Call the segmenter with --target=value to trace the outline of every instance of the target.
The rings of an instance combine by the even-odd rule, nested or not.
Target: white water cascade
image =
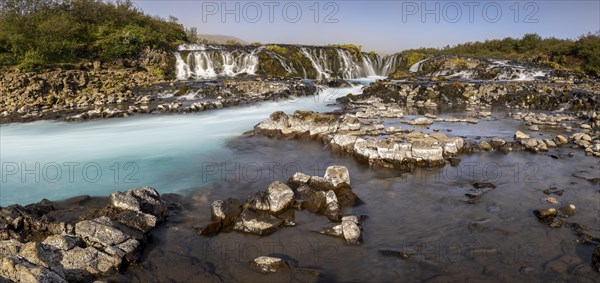
[[[382,62],[381,75],[383,76],[387,76],[394,72],[396,69],[399,63],[402,59],[402,56],[399,54],[392,54],[394,55],[387,56],[383,58]]]
[[[310,60],[313,67],[317,73],[317,80],[330,79],[331,75],[331,71],[328,66],[327,55],[323,49],[318,50],[320,51],[313,50],[309,50],[303,47],[304,48],[300,48],[300,50],[304,56],[305,56]]]
[[[361,60],[354,57],[350,51],[342,48],[328,47],[316,47],[302,46],[297,49],[310,64],[308,67],[298,61],[294,61],[275,52],[270,52],[261,47],[238,47],[197,44],[186,44],[180,46],[175,54],[177,79],[181,80],[198,79],[212,79],[225,76],[232,77],[239,75],[255,75],[259,68],[259,55],[266,55],[277,62],[287,73],[308,79],[327,80],[334,78],[353,79],[364,77],[385,77],[394,71],[401,57],[397,55],[383,57],[362,52]]]
[[[175,54],[176,58],[177,79],[181,80],[185,80],[193,78],[198,79],[209,79],[224,76],[233,77],[242,74],[254,75],[258,67],[259,60],[254,51],[247,51],[243,49],[228,50],[213,46],[197,45],[182,45]]]
[[[419,61],[411,66],[409,69],[409,72],[414,73],[420,71],[421,67],[420,69],[422,63],[428,60],[429,59],[426,59]]]

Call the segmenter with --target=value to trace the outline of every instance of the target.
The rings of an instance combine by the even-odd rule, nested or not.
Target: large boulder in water
[[[329,181],[334,187],[337,187],[343,184],[344,184],[348,186],[350,185],[350,179],[349,172],[347,168],[343,166],[329,166],[326,170],[326,171],[324,176],[325,180]]]
[[[109,203],[114,207],[153,215],[162,219],[168,215],[168,207],[160,198],[160,196],[155,189],[147,186],[138,188],[124,192],[117,192],[110,195]]]
[[[337,237],[341,237],[345,239],[347,244],[359,244],[361,240],[361,233],[360,220],[358,216],[351,215],[349,216],[345,216],[341,218],[342,223],[329,228],[322,229],[320,233],[324,234]]]
[[[269,185],[268,190],[268,196],[269,208],[272,213],[278,214],[284,211],[288,208],[293,205],[294,201],[294,193],[288,186],[281,182],[277,181]]]
[[[220,221],[224,227],[234,223],[236,219],[241,212],[241,204],[239,200],[233,198],[229,198],[225,201],[219,200],[214,201],[211,205],[211,215],[213,221]]]

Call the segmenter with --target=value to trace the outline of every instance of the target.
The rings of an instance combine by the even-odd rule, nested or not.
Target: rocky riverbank
[[[495,82],[491,81],[479,82],[420,81],[412,82],[386,81],[377,81],[364,89],[363,96],[369,97],[373,96],[381,98],[384,103],[394,103],[399,105],[420,107],[425,106],[433,108],[462,105],[463,106],[478,106],[489,107],[494,106],[511,109],[552,110],[571,111],[586,111],[593,110],[598,111],[600,103],[600,83],[596,82],[578,83],[553,83],[541,81],[527,82]],[[342,103],[347,100],[339,99]]]
[[[228,80],[204,81],[194,82],[160,81],[153,83],[147,82],[147,73],[143,72],[132,73],[128,71],[118,72],[108,71],[99,76],[108,76],[112,78],[126,77],[133,78],[117,85],[120,90],[111,89],[104,92],[86,95],[86,91],[77,91],[73,94],[48,94],[39,96],[28,93],[28,88],[17,100],[17,104],[13,103],[11,96],[5,97],[5,105],[10,104],[0,115],[0,123],[26,122],[47,119],[56,120],[77,121],[102,118],[126,117],[138,114],[180,113],[199,112],[267,100],[275,100],[295,96],[313,95],[317,93],[317,87],[311,83],[293,79],[283,80]],[[72,75],[86,77],[82,72],[60,72],[61,76]],[[92,89],[104,89],[104,86],[91,86]],[[143,82],[136,82],[134,78],[141,78]],[[132,84],[135,88],[125,87]],[[42,79],[42,85],[48,83]],[[19,107],[14,105],[24,105]]]
[[[142,187],[125,192],[118,192],[111,194],[106,205],[106,201],[84,197],[73,198],[63,203],[55,203],[45,200],[38,203],[25,206],[15,205],[0,209],[0,277],[14,282],[56,282],[91,281],[95,278],[112,275],[127,268],[138,260],[145,245],[149,232],[166,220],[169,215],[176,212],[177,205],[166,201],[151,187]]]

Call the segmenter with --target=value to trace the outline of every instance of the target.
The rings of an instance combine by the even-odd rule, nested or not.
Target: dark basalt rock
[[[4,239],[0,243],[0,277],[13,281],[42,282],[91,281],[98,276],[111,275],[139,259],[147,233],[165,219],[169,213],[168,206],[154,189],[149,187],[142,187],[125,192],[112,194],[108,205],[102,208],[89,207],[90,211],[81,215],[80,219],[71,219],[66,222],[57,222],[56,218],[62,217],[55,204],[46,200],[26,207],[12,206],[0,210],[0,225],[3,237],[8,236],[9,240]]]

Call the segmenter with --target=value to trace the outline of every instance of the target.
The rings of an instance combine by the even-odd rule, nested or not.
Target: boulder
[[[103,246],[108,246],[122,243],[129,239],[134,238],[139,240],[144,238],[143,234],[139,232],[121,225],[107,217],[100,217],[95,219],[78,222],[75,226],[75,234],[80,237],[86,242],[92,244],[99,244]]]
[[[497,149],[501,147],[506,144],[506,141],[501,138],[497,137],[493,137],[490,141],[490,143],[493,148]]]
[[[268,192],[264,191],[260,191],[255,193],[248,198],[244,204],[243,208],[249,208],[258,211],[269,211],[270,209],[269,196]]]
[[[545,220],[550,218],[554,218],[558,215],[558,211],[554,208],[550,208],[546,209],[542,209],[534,210],[534,213],[536,217],[540,220]]]
[[[514,134],[514,139],[518,141],[520,141],[526,139],[530,139],[532,138],[528,135],[520,131],[516,131],[515,136]]]
[[[556,144],[558,145],[567,144],[568,142],[568,141],[565,137],[561,135],[558,135],[553,139]]]
[[[433,120],[424,117],[420,117],[410,121],[406,121],[405,123],[412,125],[429,125],[433,124]]]
[[[341,218],[341,223],[328,228],[322,229],[320,233],[336,237],[341,237],[345,239],[347,244],[360,244],[361,238],[361,230],[359,221],[359,217],[355,216],[345,216]]]
[[[308,183],[311,176],[308,175],[300,172],[297,172],[292,176],[288,182],[291,186],[295,188],[299,188],[302,185],[304,185]]]
[[[157,226],[159,222],[159,218],[153,215],[149,214],[142,213],[135,211],[131,211],[127,210],[119,213],[113,216],[114,220],[129,227],[145,233],[149,232],[152,229]]]
[[[479,149],[484,151],[488,151],[493,149],[492,145],[489,143],[485,141],[481,141],[478,145]]]
[[[0,257],[0,282],[6,279],[10,282],[29,282],[52,283],[66,283],[69,282],[56,273],[46,268],[32,264],[23,259],[4,257]]]
[[[349,220],[342,220],[342,230],[344,238],[348,244],[359,244],[360,242],[361,232],[360,227],[359,227],[357,222]]]
[[[250,268],[255,271],[262,273],[273,273],[281,271],[288,269],[288,264],[282,259],[274,257],[264,256],[260,256],[251,261],[250,262]]]
[[[271,215],[266,212],[259,211],[255,211],[251,209],[244,209],[234,226],[234,229],[239,231],[261,235],[267,235],[276,231],[283,223],[283,221],[276,217]]]
[[[162,219],[168,215],[168,210],[167,206],[160,198],[160,196],[157,191],[153,188],[146,186],[123,192],[117,192],[110,195],[109,203],[114,207],[138,212],[153,215]]]
[[[313,213],[323,213],[325,212],[326,204],[326,193],[323,191],[316,191],[306,200],[305,204],[305,208],[309,211]]]
[[[329,166],[326,170],[324,177],[324,179],[331,183],[334,187],[338,187],[341,185],[345,185],[350,186],[350,179],[349,172],[347,168],[343,166]]]
[[[74,247],[79,244],[80,240],[79,238],[67,235],[52,235],[48,237],[41,243],[47,246],[50,246],[56,249],[65,251],[70,249]]]
[[[80,247],[76,247],[63,253],[60,263],[65,271],[65,279],[72,281],[88,281],[90,274],[104,274],[118,269],[122,261],[120,257],[116,255],[110,255],[99,250],[93,247],[82,248]]]
[[[559,208],[559,213],[561,217],[566,218],[570,217],[575,215],[576,211],[576,209],[575,205],[571,204],[569,204]]]
[[[288,186],[281,182],[277,181],[270,184],[268,188],[268,197],[269,209],[273,214],[278,214],[284,211],[288,208],[293,205],[294,201],[294,193]]]
[[[325,195],[326,201],[324,214],[332,221],[339,221],[340,216],[341,212],[337,197],[334,191],[330,190]]]
[[[234,223],[237,218],[242,210],[240,201],[233,198],[229,198],[225,201],[219,200],[214,201],[211,205],[211,216],[213,221],[220,221],[224,227]]]

